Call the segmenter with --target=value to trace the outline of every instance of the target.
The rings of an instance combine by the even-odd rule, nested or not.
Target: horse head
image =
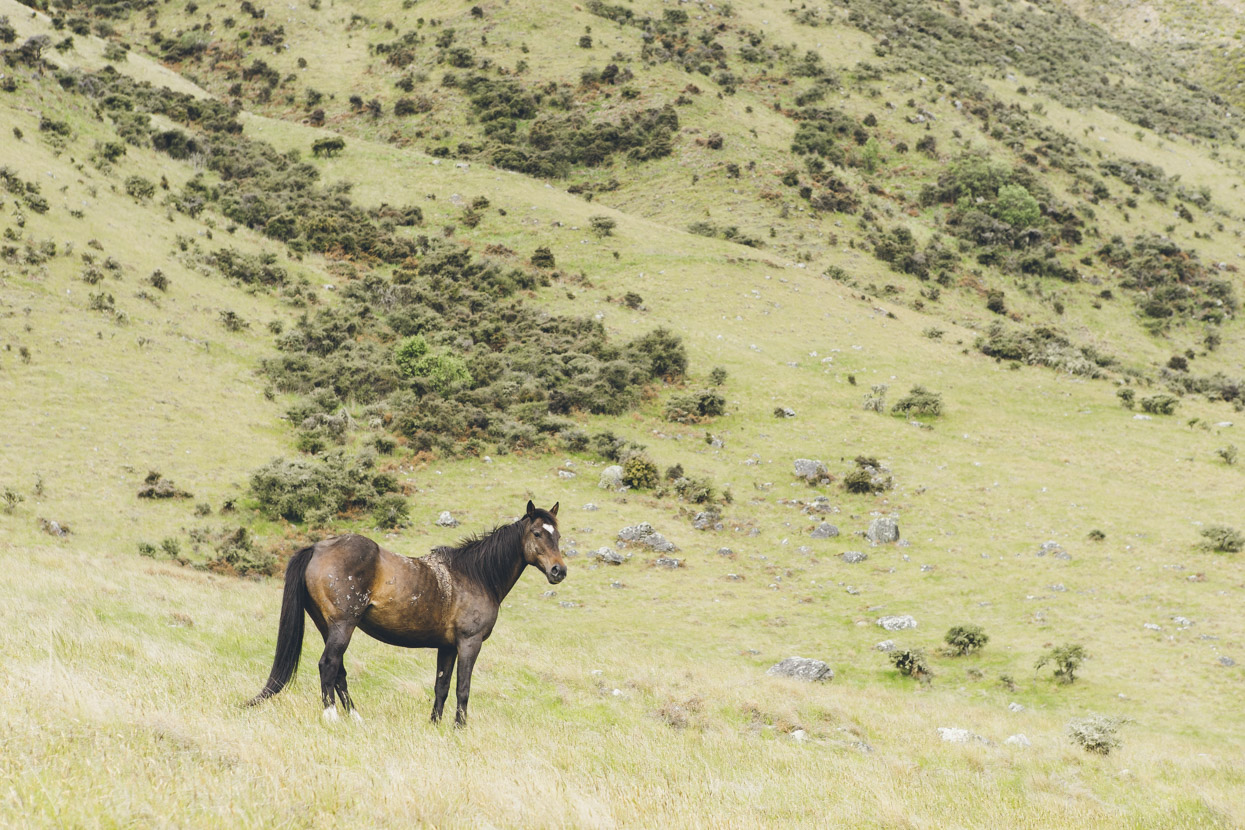
[[[557,527],[558,502],[548,510],[539,509],[529,500],[523,522],[523,552],[526,563],[536,567],[545,574],[549,583],[556,584],[566,578],[567,568],[559,547],[560,534]]]

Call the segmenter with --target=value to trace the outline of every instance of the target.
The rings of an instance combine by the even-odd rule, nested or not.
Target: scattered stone
[[[619,565],[626,561],[629,557],[608,547],[602,547],[589,553],[589,558],[598,560],[607,565]]]
[[[893,651],[896,649],[896,643],[892,640],[888,639],[880,642],[875,645],[874,649],[885,654]]]
[[[39,525],[42,531],[50,535],[58,537],[66,537],[70,532],[68,525],[63,525],[53,520],[39,518]]]
[[[934,571],[936,566],[929,564],[923,564],[919,567],[921,572],[930,572]]]
[[[776,407],[774,410],[774,416],[778,418],[793,418],[797,416],[795,410],[789,407]]]
[[[584,505],[582,509],[587,512],[593,512],[599,510],[599,507],[594,503],[589,502]]]
[[[728,573],[725,578],[729,581],[742,581],[742,577],[740,575],[733,573]]]
[[[682,560],[675,558],[662,556],[664,557],[658,557],[655,561],[656,566],[669,569],[675,569],[681,567]]]
[[[872,520],[865,536],[874,544],[890,544],[898,541],[900,537],[898,525],[894,519],[886,517],[880,517]]]
[[[718,548],[717,554],[724,557],[734,557],[735,555],[734,551],[728,547]]]
[[[807,741],[807,734],[805,730],[801,729],[796,729],[790,733],[792,739],[800,743]]]
[[[1233,658],[1226,656],[1220,656],[1217,661],[1221,666],[1228,667],[1232,667],[1236,665],[1235,661]]]
[[[1022,748],[1029,748],[1031,745],[1031,741],[1023,734],[1018,734],[1007,737],[1004,744],[1016,746]]]
[[[911,615],[890,615],[881,617],[877,621],[877,625],[888,631],[897,631],[911,629],[915,629],[918,625],[916,620]]]
[[[834,679],[834,672],[825,662],[818,660],[793,656],[784,659],[767,670],[767,675],[788,677],[808,681],[825,681]]]
[[[1135,414],[1133,417],[1134,420],[1144,421],[1148,421],[1152,420],[1152,416],[1141,414]]]
[[[578,603],[571,601],[559,601],[559,607],[564,608],[575,608],[580,607]]]
[[[450,511],[442,511],[436,521],[436,525],[450,528],[459,526],[460,522],[453,517]]]
[[[1194,623],[1186,617],[1177,615],[1171,618],[1172,621],[1183,628],[1191,627]]]
[[[983,743],[989,743],[984,737],[975,734],[966,729],[950,727],[940,727],[936,729],[943,741],[954,743],[967,743],[971,741],[975,741]]]
[[[612,465],[607,467],[602,472],[598,484],[598,488],[614,491],[623,489],[623,468],[619,465]]]
[[[1058,592],[1066,592],[1067,589],[1063,583],[1056,583],[1048,586],[1051,591]]]
[[[1163,629],[1159,625],[1152,623],[1147,623],[1142,626],[1146,629],[1156,631],[1160,631]]]
[[[659,553],[670,553],[679,549],[654,530],[650,523],[643,522],[637,525],[625,527],[619,531],[617,537],[620,542],[638,544]]]
[[[1038,556],[1045,556],[1049,554],[1054,555],[1063,552],[1063,548],[1055,541],[1047,541],[1042,544],[1036,554]]]
[[[697,513],[692,522],[694,528],[701,530],[714,530],[719,531],[724,529],[720,512],[715,509],[711,509]]]
[[[825,522],[821,522],[810,534],[811,538],[818,539],[837,537],[840,533],[839,529],[835,526]]]
[[[564,479],[570,479],[576,477],[576,473],[572,471],[566,470],[559,470],[558,473],[559,478]]]
[[[625,587],[624,584],[616,580],[611,580],[610,587],[616,589],[621,589]]]
[[[1013,702],[1008,705],[1008,710],[1014,713],[1018,713],[1024,711],[1025,707],[1017,702]]]
[[[829,470],[823,461],[811,459],[796,459],[794,463],[795,475],[811,484],[818,483],[829,479]]]
[[[839,512],[832,504],[828,496],[817,496],[810,502],[804,505],[803,512],[807,514],[826,514]]]
[[[845,592],[850,595],[855,596],[860,594],[860,590],[853,586],[845,586]]]
[[[845,563],[852,564],[857,564],[863,562],[868,559],[868,555],[866,553],[859,551],[848,551],[841,554],[840,557]]]

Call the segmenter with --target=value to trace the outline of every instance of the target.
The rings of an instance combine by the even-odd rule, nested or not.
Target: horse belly
[[[358,627],[371,637],[390,645],[413,648],[426,647],[439,647],[451,644],[451,639],[447,636],[445,627],[437,617],[417,608],[399,609],[373,604],[359,620]]]

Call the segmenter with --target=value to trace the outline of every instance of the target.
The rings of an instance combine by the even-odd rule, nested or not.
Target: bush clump
[[[941,415],[943,410],[942,394],[928,390],[921,385],[914,385],[908,394],[895,403],[891,410],[891,414],[907,417],[927,416],[932,417]]]
[[[1211,550],[1221,553],[1238,553],[1245,549],[1245,534],[1229,526],[1216,524],[1208,526],[1200,530],[1200,535],[1206,540],[1203,544]]]
[[[933,673],[928,664],[924,650],[919,648],[899,648],[889,653],[889,659],[902,676],[914,678],[923,682],[927,682],[933,677]]]
[[[641,453],[634,453],[626,458],[622,463],[623,471],[622,480],[624,485],[636,489],[651,489],[657,486],[659,482],[659,474],[657,466],[648,456]]]
[[[705,390],[698,392],[673,395],[667,402],[664,409],[664,416],[667,420],[678,423],[697,423],[706,419],[720,416],[725,413],[726,401],[724,396],[714,390]]]
[[[1072,741],[1087,751],[1095,754],[1106,755],[1120,746],[1121,742],[1116,733],[1120,726],[1127,722],[1125,718],[1113,717],[1092,713],[1085,718],[1071,720],[1067,725],[1068,734]]]
[[[1062,684],[1072,684],[1075,680],[1075,673],[1089,656],[1084,647],[1079,644],[1064,644],[1053,648],[1039,658],[1035,664],[1035,672],[1051,662],[1055,665],[1054,677]]]
[[[965,656],[976,652],[983,648],[990,639],[981,626],[975,625],[960,625],[953,627],[947,631],[944,640],[948,647],[948,651],[955,656]]]
[[[339,516],[374,509],[381,497],[398,490],[398,483],[391,475],[378,471],[375,466],[375,456],[369,453],[352,456],[341,450],[310,459],[276,459],[252,473],[249,488],[263,513],[293,522],[311,521],[316,524],[323,524]]]
[[[1158,394],[1160,395],[1151,396],[1140,399],[1139,403],[1143,411],[1150,414],[1169,415],[1173,415],[1178,406],[1180,401],[1174,396],[1166,394]]]

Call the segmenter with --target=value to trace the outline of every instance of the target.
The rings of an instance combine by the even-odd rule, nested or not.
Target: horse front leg
[[[440,721],[448,694],[457,651],[454,646],[438,647],[437,656],[437,673],[434,686],[435,691],[434,704],[430,720],[435,723]]]
[[[473,668],[482,643],[482,638],[475,638],[462,641],[458,644],[457,683],[457,707],[455,721],[456,726],[463,726],[466,722],[467,709]]]

